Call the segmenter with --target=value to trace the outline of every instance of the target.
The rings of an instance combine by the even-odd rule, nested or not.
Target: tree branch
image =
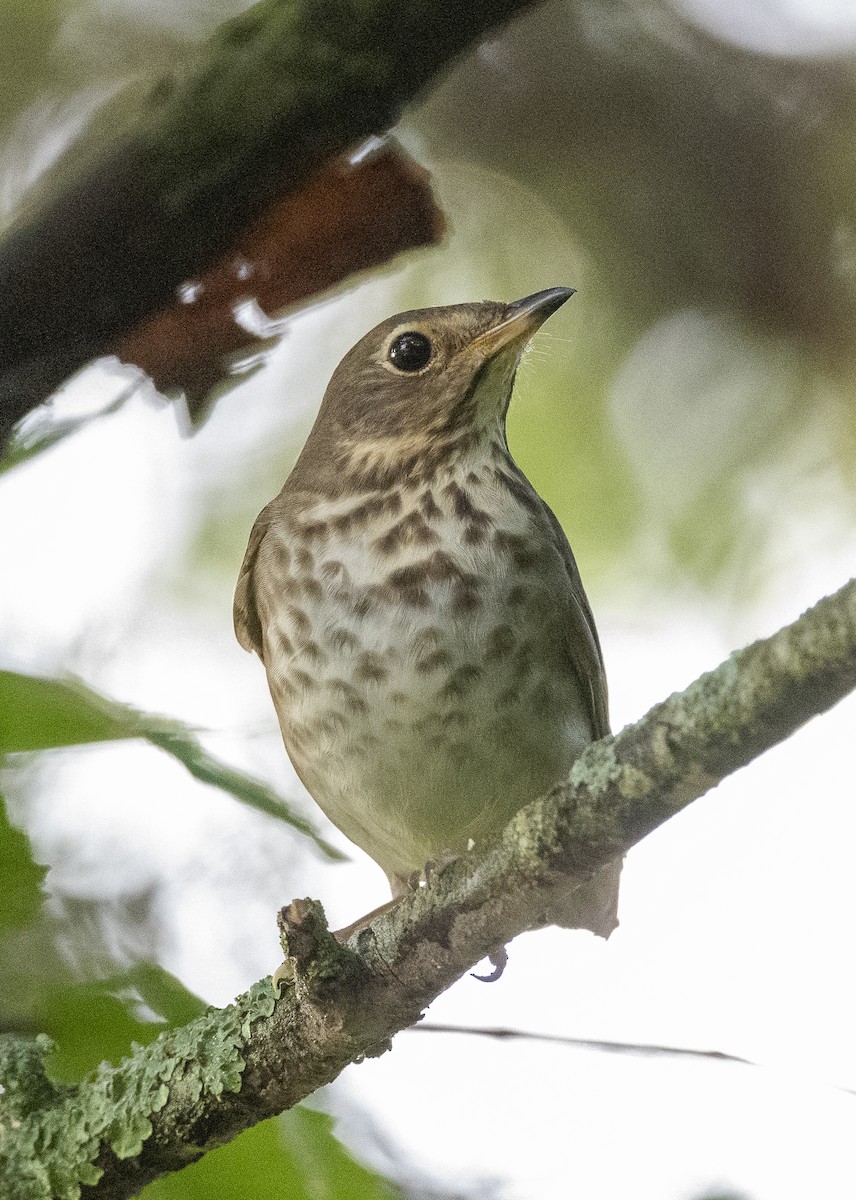
[[[275,0],[262,0],[223,26],[190,63],[154,84],[129,128],[118,102],[99,117],[86,142],[104,143],[83,167],[80,148],[73,144],[39,188],[46,196],[0,241],[0,445],[15,422],[78,367],[107,349],[115,337],[173,301],[176,287],[214,263],[268,203],[298,188],[315,167],[370,135],[387,130],[442,69],[532,0]]]
[[[393,1035],[418,1020],[424,1007],[492,949],[542,923],[556,896],[583,882],[705,791],[841,699],[856,686],[856,580],[771,637],[751,645],[617,735],[592,745],[575,764],[568,779],[518,813],[496,841],[443,867],[430,881],[341,947],[327,931],[320,904],[297,900],[281,913],[290,978],[276,1002],[268,979],[260,982],[232,1005],[165,1034],[115,1068],[105,1068],[74,1089],[61,1089],[49,1083],[40,1064],[44,1045],[7,1037],[0,1064],[5,1092],[0,1099],[0,1189],[11,1200],[71,1200],[79,1194],[100,1200],[131,1196],[155,1176],[181,1167],[261,1119],[280,1112],[336,1077],[347,1064],[388,1050]]]

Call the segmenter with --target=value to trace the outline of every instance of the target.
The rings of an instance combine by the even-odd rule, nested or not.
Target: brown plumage
[[[333,375],[311,434],[281,493],[261,513],[252,531],[235,598],[235,627],[240,643],[263,659],[289,757],[311,794],[332,820],[382,866],[397,896],[427,861],[462,853],[502,828],[517,809],[562,778],[585,745],[609,732],[606,683],[597,633],[572,552],[556,519],[508,454],[504,423],[519,357],[533,332],[572,292],[558,287],[510,305],[488,302],[400,313],[372,330],[346,355]],[[574,894],[552,920],[606,934],[614,927],[619,868],[616,864]]]

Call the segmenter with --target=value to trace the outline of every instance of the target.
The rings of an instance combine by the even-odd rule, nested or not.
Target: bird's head
[[[379,486],[434,469],[443,459],[472,445],[481,434],[502,430],[520,357],[528,341],[548,317],[573,294],[572,288],[551,288],[509,304],[488,301],[410,311],[389,318],[370,331],[345,355],[331,378],[307,449],[316,461],[322,452],[340,477],[369,486]],[[321,470],[322,462],[303,463],[302,475]]]

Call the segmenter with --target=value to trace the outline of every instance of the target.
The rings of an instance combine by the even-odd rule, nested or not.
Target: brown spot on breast
[[[296,560],[298,567],[306,571],[310,571],[314,565],[314,557],[311,552],[307,547],[303,546],[298,549],[296,556]]]
[[[529,539],[520,534],[516,534],[501,530],[495,530],[493,537],[493,544],[497,551],[510,557],[515,566],[521,570],[530,570],[542,559],[542,551],[540,547],[536,548]]]
[[[387,578],[387,584],[394,589],[405,589],[417,587],[429,581],[431,577],[430,559],[425,559],[420,562],[406,565],[391,572]]]
[[[542,502],[523,476],[519,476],[497,467],[494,472],[496,478],[513,496],[520,505],[531,512],[540,513],[544,506]]]
[[[438,550],[416,563],[409,563],[391,572],[381,590],[386,598],[391,598],[424,608],[429,600],[425,587],[427,583],[444,581],[461,575],[461,570],[451,555],[442,550]]]
[[[318,665],[322,665],[327,660],[327,656],[320,647],[317,642],[310,640],[303,643],[300,648],[300,654]]]
[[[516,640],[514,632],[508,624],[501,624],[491,630],[486,640],[485,653],[486,662],[503,658],[513,649]]]
[[[445,551],[435,551],[424,563],[428,578],[437,582],[443,582],[455,579],[476,578],[464,571],[455,558],[449,553]]]
[[[507,597],[507,604],[512,607],[518,607],[526,604],[530,590],[522,584],[514,584],[509,590]]]
[[[420,655],[429,652],[437,647],[443,640],[443,635],[440,629],[428,626],[422,629],[415,635],[411,643],[411,646],[415,654]]]
[[[368,710],[368,705],[364,697],[353,684],[341,678],[333,678],[327,682],[327,688],[339,696],[347,709],[355,713],[365,714]]]
[[[441,723],[444,729],[462,728],[468,724],[468,716],[465,710],[459,708],[451,710],[443,716]]]
[[[291,604],[286,607],[286,612],[291,621],[295,631],[300,635],[307,636],[312,630],[312,625],[310,620],[306,613],[296,605]]]
[[[332,710],[328,710],[322,718],[315,723],[315,728],[318,732],[328,736],[337,736],[347,728],[348,724],[348,720],[344,714],[340,712]]]
[[[392,554],[407,545],[429,545],[437,542],[439,538],[436,532],[430,528],[425,519],[420,512],[414,511],[401,519],[386,532],[383,536],[376,539],[373,544],[378,551],[383,554]]]
[[[483,513],[473,503],[471,498],[465,490],[459,486],[456,482],[452,481],[444,489],[446,496],[451,500],[453,514],[460,519],[465,520],[471,519],[477,513]]]
[[[378,589],[383,599],[392,599],[422,607],[427,605],[429,597],[424,587],[429,583],[455,581],[458,587],[472,593],[478,585],[478,577],[473,573],[464,571],[452,555],[445,551],[436,551],[430,556],[415,563],[408,564],[391,572],[385,585]]]
[[[332,581],[345,582],[349,580],[349,574],[343,563],[338,560],[328,560],[321,564],[320,569],[321,576],[327,580]]]
[[[441,631],[434,627],[427,627],[416,634],[411,643],[411,648],[414,655],[414,665],[419,673],[427,673],[449,664],[451,660],[447,651],[442,648],[444,637]]]
[[[278,573],[287,573],[290,567],[291,555],[289,548],[279,537],[269,539],[266,548],[267,553],[270,557],[271,566]]]
[[[321,600],[323,597],[323,589],[318,580],[311,576],[300,577],[298,584],[298,589],[308,600]]]
[[[342,627],[336,627],[329,631],[326,640],[333,650],[339,652],[355,650],[359,644],[357,637],[348,630]]]
[[[335,517],[333,523],[338,533],[344,533],[384,516],[397,514],[401,508],[401,496],[397,491],[391,490],[373,495]]]
[[[437,669],[448,666],[450,662],[450,657],[447,651],[443,650],[435,650],[417,658],[415,664],[416,669],[421,673],[428,673]]]
[[[484,539],[489,528],[492,523],[491,519],[487,517],[484,523],[471,522],[466,525],[462,536],[465,544],[470,545],[479,545]]]
[[[298,689],[291,684],[287,680],[280,678],[272,678],[269,674],[269,680],[271,691],[278,709],[287,701],[294,699],[298,693]]]
[[[284,740],[290,753],[295,750],[299,752],[304,751],[307,745],[312,745],[315,740],[314,733],[301,723],[296,723],[288,726],[287,731],[284,731]]]
[[[376,586],[370,589],[373,598],[387,605],[405,604],[418,608],[428,607],[429,599],[427,591],[422,587],[403,581],[393,581],[389,579],[386,584]]]
[[[460,700],[469,688],[482,674],[481,669],[473,664],[464,664],[454,670],[445,684],[440,689],[438,694],[443,700]]]
[[[312,690],[317,686],[316,681],[309,673],[298,668],[290,670],[289,674],[289,678],[293,686],[307,691]]]
[[[553,689],[547,681],[542,681],[532,692],[530,698],[530,702],[534,711],[543,716],[548,715],[555,710],[555,699]]]
[[[359,680],[367,682],[380,682],[388,677],[388,671],[379,654],[370,651],[366,651],[360,655],[356,665],[355,674]]]
[[[454,612],[459,613],[467,612],[475,610],[481,605],[481,599],[475,587],[467,584],[459,584],[455,589],[452,599],[452,608]]]
[[[452,504],[453,514],[464,523],[463,539],[466,544],[476,545],[483,541],[488,529],[492,527],[493,521],[488,513],[474,504],[470,495],[455,482],[451,482],[444,489]]]
[[[346,531],[350,527],[360,525],[384,515],[395,515],[401,510],[402,502],[400,493],[396,490],[388,490],[371,496],[343,514],[340,519],[343,523],[342,530]]]
[[[322,520],[318,520],[303,524],[298,527],[300,533],[308,539],[322,541],[326,539],[330,533],[330,529],[328,523]]]
[[[458,667],[453,674],[453,679],[465,687],[469,687],[481,677],[483,673],[482,668],[476,664],[466,663]]]
[[[266,638],[271,640],[274,653],[285,657],[289,656],[293,653],[294,649],[293,643],[286,633],[277,625],[268,625],[266,632]]]
[[[433,494],[430,489],[426,489],[420,498],[419,503],[420,509],[424,517],[429,521],[438,519],[442,516],[442,512],[435,500]]]
[[[529,677],[534,669],[534,652],[535,648],[532,642],[527,639],[520,643],[513,655],[515,677],[522,683],[528,676]]]

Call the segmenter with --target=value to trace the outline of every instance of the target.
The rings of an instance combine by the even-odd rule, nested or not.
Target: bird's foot
[[[471,972],[473,978],[486,983],[492,983],[497,981],[501,978],[508,961],[508,954],[505,946],[500,946],[488,955],[488,959],[494,967],[494,971],[487,975],[481,975]]]

